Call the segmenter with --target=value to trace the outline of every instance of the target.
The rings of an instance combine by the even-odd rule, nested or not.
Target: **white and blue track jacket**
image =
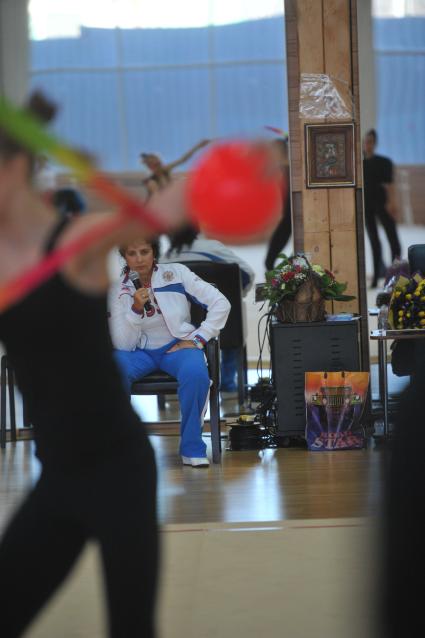
[[[152,275],[151,284],[154,295],[170,333],[177,339],[190,339],[197,335],[205,342],[216,336],[225,325],[231,307],[226,297],[213,286],[204,281],[182,264],[168,263],[166,264],[157,264]],[[145,347],[146,339],[143,330],[144,317],[132,310],[135,287],[126,274],[112,286],[109,293],[109,323],[112,341],[116,349],[130,351]],[[191,321],[191,303],[197,303],[206,309],[206,318],[196,330]]]

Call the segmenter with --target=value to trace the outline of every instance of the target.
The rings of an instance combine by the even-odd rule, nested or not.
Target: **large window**
[[[377,127],[380,139],[379,151],[392,157],[398,164],[425,164],[425,119],[424,115],[425,95],[425,0],[374,0],[374,39],[377,91]]]
[[[421,16],[425,16],[425,0],[372,0],[373,10],[374,16],[382,18],[402,18],[414,16],[416,17]]]
[[[86,148],[97,154],[104,168],[118,171],[138,169],[138,156],[141,151],[159,152],[166,161],[176,158],[200,139],[263,134],[265,124],[288,130],[287,99],[283,7],[283,0],[129,0],[30,0],[31,40],[31,85],[41,87],[61,105],[63,109],[55,125],[58,133],[72,144]],[[391,156],[399,164],[425,163],[425,119],[422,112],[425,99],[425,0],[373,0],[377,114],[376,127],[380,136],[380,151]]]
[[[166,161],[176,158],[201,138],[263,135],[265,125],[287,129],[287,105],[283,0],[181,0],[60,0],[30,0],[31,38],[31,86],[42,88],[64,108],[55,125],[59,134],[71,143],[97,153],[104,168],[112,170],[131,170],[137,168],[139,151],[158,151]]]

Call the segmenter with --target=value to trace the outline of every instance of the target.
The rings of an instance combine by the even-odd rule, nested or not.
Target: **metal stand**
[[[4,449],[6,444],[6,383],[8,387],[10,419],[11,440],[16,442],[17,438],[16,425],[15,398],[14,391],[14,377],[12,368],[10,366],[6,355],[3,355],[1,359],[1,376],[0,409],[1,413],[0,420],[0,448]]]
[[[379,380],[380,402],[382,404],[384,427],[383,436],[375,435],[375,441],[384,441],[391,438],[391,433],[389,427],[389,402],[387,360],[387,346],[386,342],[389,340],[393,341],[410,340],[421,340],[425,339],[425,329],[406,329],[402,330],[388,329],[380,329],[371,331],[370,336],[372,340],[378,341],[378,358]],[[421,359],[420,365],[423,364]]]
[[[387,439],[389,435],[389,415],[388,402],[389,398],[388,393],[388,381],[387,358],[387,344],[385,340],[378,340],[378,358],[379,374],[380,400],[383,407],[384,427],[383,438]]]

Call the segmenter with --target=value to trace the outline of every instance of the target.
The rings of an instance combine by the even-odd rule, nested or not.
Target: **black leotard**
[[[99,455],[113,453],[124,446],[138,447],[145,437],[142,426],[131,408],[113,359],[107,321],[106,295],[102,294],[95,296],[78,291],[64,279],[63,275],[58,274],[35,290],[19,303],[0,315],[0,339],[4,342],[17,379],[17,383],[25,398],[30,420],[34,427],[37,455],[43,464],[76,464],[88,462]],[[54,232],[55,238],[62,228],[62,224]],[[49,251],[55,241],[49,241]]]
[[[78,291],[58,274],[0,316],[0,339],[5,343],[34,426],[37,454],[42,463],[41,476],[9,523],[0,541],[0,599],[2,603],[1,638],[18,638],[68,574],[89,539],[95,540],[100,549],[108,603],[109,633],[110,638],[153,638],[158,559],[158,542],[156,504],[156,473],[153,452],[143,427],[133,412],[113,360],[107,323],[105,295],[92,296]],[[50,249],[61,228],[50,243]]]

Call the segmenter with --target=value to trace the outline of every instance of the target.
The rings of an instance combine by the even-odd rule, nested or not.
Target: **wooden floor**
[[[293,519],[343,518],[362,517],[377,513],[384,475],[385,451],[375,448],[373,441],[368,449],[360,451],[314,453],[295,448],[259,451],[223,452],[222,465],[213,465],[208,469],[195,469],[182,466],[178,452],[178,437],[174,435],[155,436],[150,437],[156,454],[159,471],[159,510],[162,523],[188,524],[210,522],[243,522],[276,521]],[[9,444],[0,455],[0,528],[38,476],[40,466],[33,455],[33,444],[29,440]],[[208,445],[210,437],[204,437]]]
[[[132,397],[133,407],[146,424],[166,420],[174,422],[174,427],[164,423],[148,427],[156,454],[159,476],[159,507],[160,519],[163,524],[181,524],[279,521],[294,519],[355,518],[373,515],[378,512],[384,477],[386,449],[376,448],[372,438],[366,450],[357,451],[316,453],[294,448],[273,450],[234,452],[224,451],[221,466],[211,466],[208,470],[183,467],[178,453],[179,405],[176,397],[168,397],[164,411],[158,408],[157,397]],[[0,451],[0,528],[39,474],[39,466],[33,455],[33,444],[29,441],[20,441],[16,444],[8,443],[5,452]],[[394,394],[401,392],[407,380],[394,377],[389,369],[389,390]],[[221,402],[221,415],[237,411],[236,397],[228,396]],[[372,366],[371,384],[373,397],[377,398],[377,366]],[[22,402],[17,392],[17,422],[22,423]],[[256,382],[256,370],[248,370],[250,384]],[[210,444],[210,437],[205,435],[205,441]],[[223,440],[224,449],[228,441]]]
[[[377,513],[383,480],[384,452],[373,448],[367,450],[329,453],[312,453],[302,449],[281,449],[260,451],[224,452],[221,466],[211,466],[207,471],[182,467],[176,451],[178,442],[175,437],[157,437],[152,438],[160,469],[159,500],[161,521],[168,523],[274,521],[293,519],[341,518],[369,516]]]

